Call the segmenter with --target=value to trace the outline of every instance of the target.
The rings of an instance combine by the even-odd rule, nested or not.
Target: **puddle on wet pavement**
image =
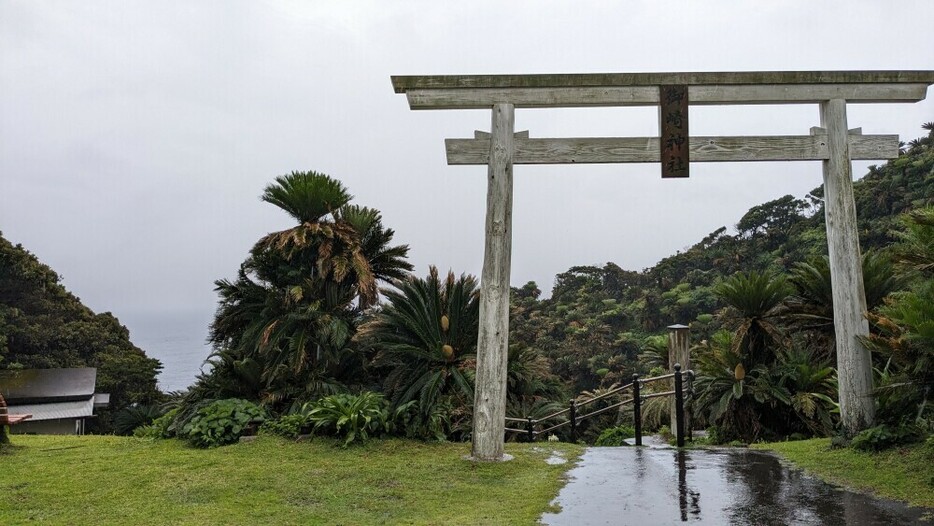
[[[560,451],[552,451],[551,456],[545,459],[546,464],[553,465],[567,464],[567,460]]]
[[[765,452],[748,450],[698,450],[682,451],[641,447],[588,448],[578,465],[568,473],[570,479],[555,501],[563,509],[557,514],[547,513],[542,518],[543,524],[552,526],[617,525],[661,525],[687,522],[716,525],[868,525],[934,524],[923,520],[927,511],[895,502],[878,499],[833,486],[782,464],[776,456]]]

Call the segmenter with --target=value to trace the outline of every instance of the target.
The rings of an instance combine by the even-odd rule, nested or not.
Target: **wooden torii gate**
[[[849,433],[868,427],[874,419],[870,354],[857,339],[868,331],[850,160],[892,159],[898,155],[898,135],[862,135],[860,129],[848,129],[846,103],[916,102],[925,99],[928,86],[934,83],[934,71],[807,71],[799,72],[737,72],[411,76],[392,76],[394,91],[406,94],[411,109],[492,109],[491,133],[476,132],[474,139],[446,139],[448,165],[488,165],[485,255],[481,279],[481,300],[474,411],[472,456],[479,460],[503,460],[511,253],[513,164],[561,164],[662,162],[662,177],[688,177],[690,162],[737,161],[823,161],[826,224],[831,274],[841,416]],[[660,137],[624,138],[530,138],[527,133],[514,134],[514,108],[629,106],[657,105],[660,109]],[[688,105],[819,104],[821,126],[812,128],[809,135],[776,136],[691,137],[688,132]]]

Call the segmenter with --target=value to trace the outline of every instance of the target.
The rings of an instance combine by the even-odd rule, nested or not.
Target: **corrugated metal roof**
[[[11,415],[18,414],[32,414],[30,421],[37,421],[89,417],[93,415],[94,398],[83,401],[61,402],[40,404],[18,405],[9,405],[8,410]]]
[[[67,368],[63,369],[32,369],[13,371],[0,371],[0,391],[9,404],[34,404],[40,402],[50,402],[77,401],[91,398],[94,394],[96,382],[96,368]]]

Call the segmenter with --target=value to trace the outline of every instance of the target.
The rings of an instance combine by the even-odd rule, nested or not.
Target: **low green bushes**
[[[609,428],[605,430],[600,434],[595,443],[596,446],[624,446],[628,445],[624,440],[635,437],[635,431],[633,427],[625,426],[616,426],[618,427]]]
[[[427,420],[420,418],[415,403],[411,401],[393,410],[382,394],[365,391],[358,394],[342,393],[328,396],[305,404],[296,412],[270,418],[260,406],[242,399],[228,399],[211,401],[186,411],[175,409],[156,419],[151,424],[138,427],[133,434],[137,437],[158,439],[176,436],[198,447],[214,447],[235,442],[246,430],[250,423],[262,422],[258,432],[294,439],[303,434],[340,438],[345,447],[353,443],[365,441],[372,437],[384,435],[396,435],[419,439],[444,438],[442,415]]]
[[[925,437],[924,433],[921,429],[914,425],[910,425],[892,426],[883,424],[865,430],[855,435],[851,441],[849,446],[861,451],[879,451],[893,447],[922,441]]]
[[[176,417],[179,411],[178,409],[172,409],[154,420],[148,425],[139,426],[133,430],[133,436],[140,438],[146,438],[157,439],[170,438],[176,435],[175,422]]]
[[[401,410],[391,415],[388,403],[381,394],[367,391],[359,394],[342,393],[325,397],[316,401],[307,403],[297,412],[266,421],[259,430],[263,433],[273,434],[287,438],[296,438],[300,435],[312,432],[320,436],[338,437],[344,440],[344,446],[357,442],[362,442],[373,436],[390,433],[397,428],[395,420],[403,421]]]
[[[357,440],[364,441],[372,435],[384,432],[389,433],[392,428],[392,420],[389,415],[388,404],[381,394],[370,392],[364,392],[358,395],[344,394],[332,395],[321,399],[307,406],[307,413],[309,420],[313,423],[315,432],[322,432],[331,436],[343,437],[345,446]]]
[[[200,408],[195,414],[182,428],[178,434],[179,437],[187,440],[192,444],[198,447],[215,447],[236,442],[247,427],[252,422],[265,420],[265,411],[254,403],[240,399],[225,399],[212,402]]]
[[[309,425],[309,420],[307,414],[301,413],[287,414],[277,419],[271,419],[264,422],[260,428],[260,433],[266,434],[270,434],[293,439],[306,432]]]
[[[121,435],[130,435],[134,433],[137,428],[148,425],[163,414],[163,410],[157,405],[150,405],[140,404],[127,407],[119,411],[114,414],[113,423],[114,433]]]

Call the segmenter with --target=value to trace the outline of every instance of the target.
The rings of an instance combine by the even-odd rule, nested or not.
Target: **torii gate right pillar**
[[[824,203],[832,292],[837,362],[840,411],[844,428],[851,435],[872,425],[874,418],[874,401],[872,395],[872,369],[870,352],[861,344],[860,337],[870,334],[865,314],[867,310],[861,260],[848,137],[845,99],[834,99],[820,103],[821,123],[827,134],[829,158],[823,161]]]

